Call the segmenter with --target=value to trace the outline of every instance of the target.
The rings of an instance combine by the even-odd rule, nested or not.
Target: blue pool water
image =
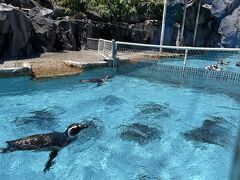
[[[222,93],[203,88],[199,89],[185,86],[181,83],[176,84],[166,83],[162,81],[154,81],[142,78],[119,75],[114,76],[111,81],[101,86],[97,86],[93,84],[80,84],[78,80],[93,77],[100,77],[112,72],[108,69],[91,71],[75,76],[34,81],[26,77],[0,79],[0,147],[6,146],[4,141],[11,140],[33,134],[55,131],[64,131],[70,123],[85,121],[92,121],[94,126],[81,133],[76,141],[61,150],[51,170],[45,174],[43,172],[44,166],[48,158],[48,152],[16,152],[5,154],[0,154],[0,179],[16,179],[20,180],[41,179],[66,179],[70,180],[81,179],[87,180],[94,179],[117,179],[121,180],[130,179],[194,180],[192,179],[203,180],[228,179],[232,161],[234,143],[237,135],[240,113],[240,102],[238,98]],[[127,134],[128,126],[130,130],[138,123],[147,126],[159,132],[152,136],[138,129],[134,131],[139,135]],[[147,139],[143,143],[137,140],[142,135]],[[208,124],[209,120],[215,122],[212,126]]]

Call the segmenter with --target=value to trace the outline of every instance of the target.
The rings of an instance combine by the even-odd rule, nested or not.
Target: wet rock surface
[[[205,120],[204,120],[201,127],[190,130],[186,132],[182,133],[182,135],[186,140],[190,141],[203,143],[212,144],[218,145],[222,147],[226,147],[230,145],[233,145],[234,136],[232,132],[233,127],[234,129],[233,125],[229,124],[224,118],[220,117],[211,117]]]
[[[128,141],[132,141],[136,142],[140,144],[146,144],[155,139],[160,139],[162,134],[161,132],[158,128],[149,126],[144,124],[138,123],[134,123],[132,124],[127,126],[123,126],[120,134],[120,138],[123,140]]]

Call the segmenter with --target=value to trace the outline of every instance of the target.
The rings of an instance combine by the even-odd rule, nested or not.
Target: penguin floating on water
[[[111,78],[113,78],[111,76],[107,75],[103,78],[97,78],[82,80],[79,81],[82,83],[97,83],[98,87],[99,86],[101,85],[107,81]]]
[[[50,155],[49,153],[49,158],[46,164],[45,165],[44,172],[48,171],[53,164],[54,164],[53,159],[57,156],[60,149],[68,145],[75,140],[80,131],[89,127],[88,123],[82,124],[74,123],[69,126],[65,132],[55,132],[44,134],[38,134],[25,137],[16,140],[10,141],[6,141],[7,145],[7,147],[1,149],[1,153],[7,153],[15,151],[35,150],[36,151],[51,151]]]

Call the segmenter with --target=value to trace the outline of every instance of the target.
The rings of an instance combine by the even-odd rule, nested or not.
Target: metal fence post
[[[105,55],[106,42],[103,40],[103,54]]]
[[[116,51],[117,53],[116,46],[116,42],[113,38],[112,43],[112,52],[111,57],[113,65],[113,69],[114,68],[116,59]]]
[[[186,63],[188,54],[188,49],[185,50],[184,65],[184,69],[186,67]]]
[[[100,38],[98,41],[98,54],[100,51]]]

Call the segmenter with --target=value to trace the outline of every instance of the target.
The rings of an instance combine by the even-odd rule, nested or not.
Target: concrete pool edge
[[[83,50],[74,52],[72,51],[67,51],[55,53],[44,53],[39,57],[20,60],[14,60],[4,61],[4,63],[0,65],[0,77],[24,76],[25,75],[32,76],[36,78],[55,77],[69,75],[77,74],[82,72],[86,70],[105,67],[109,67],[109,64],[105,58],[100,55],[95,51],[90,51]]]

